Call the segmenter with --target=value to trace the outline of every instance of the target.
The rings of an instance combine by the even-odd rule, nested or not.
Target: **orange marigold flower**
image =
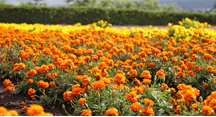
[[[147,98],[146,98],[142,101],[147,105],[151,104],[149,105],[153,106],[154,105],[154,101],[151,100]]]
[[[188,70],[188,75],[190,76],[194,76],[196,74],[194,72],[190,70],[189,72]]]
[[[43,80],[39,80],[37,83],[38,87],[42,87],[44,82]]]
[[[142,116],[154,116],[155,113],[154,113],[153,109],[149,106],[145,106],[142,110]]]
[[[177,62],[177,58],[175,57],[174,57],[170,59],[174,62]]]
[[[192,60],[194,60],[198,58],[198,55],[194,54],[192,54],[191,57]]]
[[[21,105],[25,104],[24,100],[23,102],[22,100]]]
[[[140,86],[141,85],[140,81],[136,78],[134,78],[132,82],[132,84],[136,86]]]
[[[10,90],[14,90],[16,88],[12,86],[8,86],[5,88],[5,92],[10,92]]]
[[[8,79],[5,79],[3,82],[3,84],[6,86],[8,86],[13,83]]]
[[[136,112],[141,109],[141,104],[137,102],[133,103],[132,103],[130,107],[134,113],[135,112]]]
[[[92,85],[94,89],[95,90],[100,89],[98,90],[102,90],[105,85],[103,81],[101,80],[98,81],[94,82],[93,81]]]
[[[52,87],[55,87],[56,84],[54,80],[53,82],[51,82],[48,84]]]
[[[81,116],[92,116],[92,113],[90,109],[85,109],[87,110],[83,110],[81,114]]]
[[[206,83],[201,87],[206,88],[208,87],[208,83]]]
[[[169,89],[168,85],[164,83],[161,83],[161,87],[159,89],[163,91],[165,91]]]
[[[18,112],[14,110],[10,110],[8,111],[9,115],[10,116],[19,116]]]
[[[130,101],[131,102],[136,102],[138,100],[139,96],[140,95],[138,95],[134,92],[130,92],[128,95],[126,92],[126,99]]]
[[[29,84],[29,85],[33,83],[34,81],[34,80],[30,78],[27,80],[27,84]]]
[[[151,80],[149,79],[143,79],[142,83],[146,83],[150,84],[151,82]]]
[[[89,102],[84,98],[80,98],[79,101],[79,106],[81,107],[87,102]]]
[[[212,66],[208,66],[206,69],[207,72],[214,72],[214,68]]]
[[[195,71],[198,71],[202,68],[198,65],[195,65],[194,68]]]
[[[73,90],[77,88],[81,88],[81,85],[80,84],[76,84],[72,86],[72,88]]]
[[[29,77],[35,76],[37,73],[38,72],[34,69],[32,69],[26,73],[26,76]]]
[[[142,77],[146,79],[151,79],[152,76],[151,75],[149,71],[148,70],[144,70],[141,74],[141,78]]]
[[[44,48],[43,50],[43,54],[46,55],[50,55],[52,53],[50,49],[48,48]]]
[[[216,99],[212,99],[209,103],[208,106],[209,106],[215,110],[216,110]]]
[[[23,111],[27,111],[28,107],[26,106],[25,105],[22,109]]]
[[[152,68],[154,67],[154,64],[153,63],[149,63],[149,67]]]
[[[42,85],[42,88],[47,89],[49,87],[49,83],[48,82],[44,82]]]
[[[202,112],[200,112],[204,115],[211,116],[214,112],[214,110],[209,106],[203,106],[202,108]]]
[[[9,116],[8,110],[4,107],[2,106],[0,106],[0,116]]]
[[[182,99],[177,99],[177,102],[180,103],[185,102],[185,99],[180,98]]]
[[[184,84],[179,84],[178,83],[177,88],[181,90],[185,88],[187,86]]]
[[[44,109],[41,105],[33,104],[27,109],[27,112],[28,116],[38,116],[44,112]]]
[[[117,109],[115,108],[110,108],[105,112],[105,116],[118,116],[119,113]]]
[[[31,97],[31,95],[36,93],[36,90],[31,88],[28,90],[28,95],[30,95]]]
[[[108,87],[110,84],[110,79],[106,78],[102,78],[101,81],[103,81],[105,86]]]
[[[184,96],[185,101],[186,99],[186,104],[189,104],[190,101],[195,101],[197,97],[195,94],[196,93],[191,92],[193,91],[188,90],[183,94]]]
[[[191,110],[193,106],[193,109],[197,110],[198,108],[198,104],[197,103],[193,103],[191,108]]]
[[[120,85],[118,84],[122,84],[126,81],[126,77],[122,74],[116,74],[113,79],[113,81],[114,83]]]

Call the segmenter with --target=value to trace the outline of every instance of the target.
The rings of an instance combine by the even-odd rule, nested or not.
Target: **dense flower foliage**
[[[203,23],[185,18],[176,25],[169,23],[167,29],[161,29],[149,27],[144,28],[118,29],[116,28],[92,25],[83,25],[79,24],[65,26],[53,25],[46,26],[39,24],[28,24],[0,23],[0,40],[1,70],[11,77],[7,78],[4,79],[5,91],[24,92],[28,94],[31,98],[36,99],[45,104],[68,103],[75,109],[73,115],[80,115],[85,116],[94,115],[98,116],[109,115],[128,115],[132,116],[139,115],[149,116],[160,115],[215,115],[216,94],[214,90],[216,81],[216,68],[215,64],[216,60],[216,50],[215,45],[216,31],[210,28],[208,23]],[[28,115],[52,115],[43,111],[43,107],[36,105],[32,105],[27,110]],[[4,111],[2,115],[12,115],[2,107]],[[17,78],[13,84],[11,78]]]

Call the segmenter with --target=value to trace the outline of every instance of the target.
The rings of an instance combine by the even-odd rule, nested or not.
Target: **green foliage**
[[[75,24],[78,22],[85,25],[88,24],[102,20],[106,21],[114,25],[166,25],[170,22],[177,24],[179,20],[180,20],[187,17],[191,19],[197,18],[200,22],[207,22],[212,25],[216,24],[216,19],[215,14],[194,13],[188,12],[169,12],[165,11],[137,10],[132,8],[128,9],[120,8],[122,9],[104,8],[81,7],[60,7],[54,8],[56,7],[38,6],[15,6],[1,5],[0,8],[0,22],[15,23],[22,23],[24,22],[32,24],[32,23],[53,24]]]

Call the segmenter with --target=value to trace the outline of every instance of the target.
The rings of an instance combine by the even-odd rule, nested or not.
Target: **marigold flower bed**
[[[171,116],[178,115],[191,115],[195,116],[202,115],[215,115],[216,93],[215,88],[216,76],[215,56],[216,58],[215,38],[216,30],[208,28],[211,26],[206,22],[202,23],[186,18],[175,25],[169,23],[167,29],[159,29],[150,27],[142,28],[120,29],[111,27],[112,25],[106,22],[102,21],[84,26],[79,23],[73,26],[69,26],[51,25],[47,26],[39,24],[10,24],[0,23],[0,39],[1,71],[4,76],[5,91],[18,93],[22,92],[27,94],[39,103],[23,108],[30,116],[34,115],[38,116],[53,115],[48,112],[44,112],[43,107],[50,104],[61,105],[68,115],[95,116],[108,116],[112,115],[119,116],[137,116],[141,115],[148,116],[160,116],[167,115]],[[1,106],[0,115],[18,115],[15,110],[9,111]],[[68,113],[65,109],[65,105],[71,105],[74,109],[74,113]]]

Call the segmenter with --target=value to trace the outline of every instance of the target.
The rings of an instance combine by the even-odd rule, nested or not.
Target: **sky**
[[[48,6],[63,6],[67,5],[66,1],[65,3],[64,0],[44,0],[46,1]],[[17,0],[7,0],[7,3],[15,5],[19,5],[21,3]]]
[[[163,4],[164,3],[170,4],[174,2],[177,4],[178,4],[179,9],[181,7],[182,9],[187,11],[187,10],[199,8],[212,8],[216,2],[216,0],[161,0],[159,1]],[[65,2],[63,1],[65,0],[44,0],[46,1],[48,6],[52,6],[54,7],[61,6],[65,6],[69,5]],[[21,3],[17,1],[29,1],[27,0],[7,0],[7,3],[15,5],[19,5]]]

